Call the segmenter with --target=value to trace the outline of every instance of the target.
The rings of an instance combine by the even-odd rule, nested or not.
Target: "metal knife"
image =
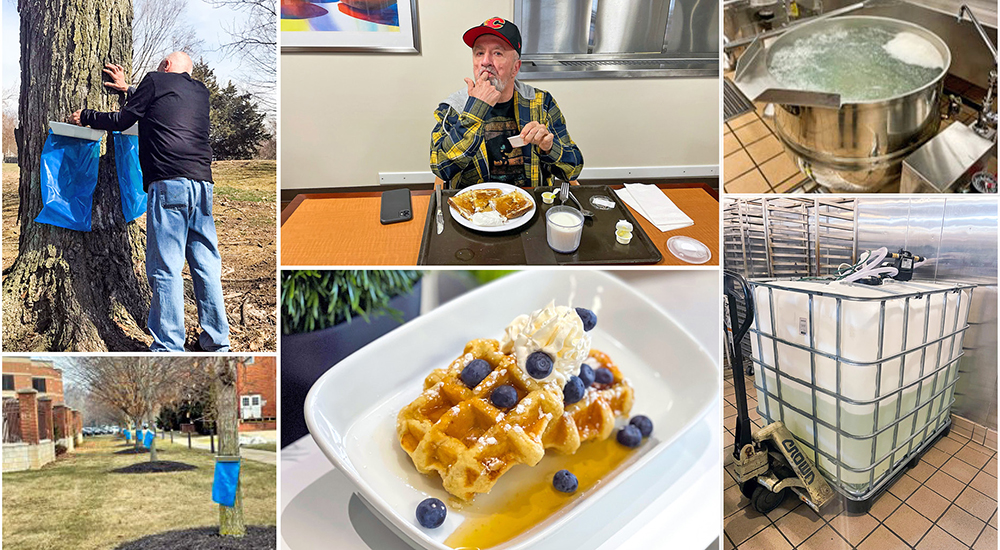
[[[439,187],[435,189],[436,204],[437,202],[436,221],[436,234],[442,234],[444,227],[444,221],[442,205],[442,195],[441,188]]]

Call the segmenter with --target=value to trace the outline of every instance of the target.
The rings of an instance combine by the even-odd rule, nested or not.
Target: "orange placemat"
[[[393,265],[408,266],[416,264],[427,211],[429,206],[430,195],[411,195],[413,217],[410,221],[384,225],[379,222],[380,197],[364,197],[304,199],[281,227],[281,266],[308,265]]]
[[[339,197],[305,198],[281,226],[281,266],[325,265],[342,266],[390,265],[411,266],[416,264],[430,198],[429,194],[415,195],[411,196],[414,218],[407,222],[383,225],[379,221],[380,197]],[[705,244],[712,252],[712,259],[705,266],[718,266],[718,230],[719,202],[704,190],[696,188],[663,189],[663,191],[678,207],[694,221],[694,226],[663,233],[632,209],[633,215],[663,255],[663,259],[658,265],[690,265],[673,256],[665,244],[669,238],[676,235],[689,236]]]
[[[694,225],[684,228],[667,232],[661,232],[651,223],[634,210],[630,210],[643,229],[663,255],[663,260],[656,265],[692,265],[677,258],[670,253],[666,245],[667,240],[676,235],[687,236],[695,239],[706,245],[712,253],[712,258],[703,266],[717,266],[719,250],[719,203],[703,189],[692,188],[682,189],[663,189],[664,194],[682,211],[692,219]]]

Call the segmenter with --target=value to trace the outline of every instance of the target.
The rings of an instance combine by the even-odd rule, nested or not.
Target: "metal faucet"
[[[998,115],[992,106],[995,100],[997,84],[997,72],[994,68],[990,73],[985,96],[976,122],[971,128],[979,135],[988,139],[995,139],[995,133],[998,122]],[[997,50],[967,4],[961,4],[957,19],[960,24],[963,20],[963,16],[967,14],[970,20],[974,25],[980,36],[989,49],[994,59],[994,67],[997,62]]]

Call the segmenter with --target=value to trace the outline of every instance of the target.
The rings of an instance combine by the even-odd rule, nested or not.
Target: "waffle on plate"
[[[476,213],[495,211],[508,220],[515,219],[529,212],[532,208],[532,203],[520,192],[515,190],[504,194],[502,190],[493,188],[494,189],[477,189],[465,191],[448,198],[449,204],[457,210],[462,216],[471,221]]]
[[[543,446],[562,454],[574,454],[582,443],[593,440],[598,441],[607,439],[614,431],[616,418],[627,417],[631,410],[634,398],[634,390],[617,367],[605,353],[592,349],[587,363],[595,370],[602,367],[608,368],[614,376],[613,383],[605,385],[595,382],[586,390],[583,396],[578,402],[565,406],[563,415],[549,425],[543,437]]]
[[[501,476],[517,463],[533,466],[539,462],[548,448],[564,454],[573,454],[584,441],[605,439],[613,433],[616,418],[628,415],[633,401],[633,390],[617,368],[605,354],[592,349],[588,362],[595,368],[608,367],[614,375],[613,383],[605,385],[594,383],[581,400],[564,408],[562,390],[556,383],[541,384],[531,379],[520,369],[510,368],[516,364],[514,356],[500,352],[498,340],[480,339],[467,342],[463,355],[446,367],[434,370],[425,380],[422,394],[399,412],[397,419],[397,432],[401,445],[421,473],[438,472],[448,492],[464,500],[471,500],[476,494],[489,492]],[[493,370],[474,388],[467,387],[460,378],[462,370],[474,359],[484,359]],[[505,411],[491,404],[490,395],[494,389],[505,384],[513,385],[517,392],[517,405]]]

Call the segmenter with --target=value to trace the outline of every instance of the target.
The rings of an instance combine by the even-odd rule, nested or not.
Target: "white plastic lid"
[[[55,121],[49,121],[49,127],[54,134],[83,139],[94,141],[101,141],[105,133],[104,131]]]
[[[677,258],[685,262],[693,264],[702,264],[710,260],[712,256],[710,249],[698,240],[684,236],[674,236],[667,240],[667,248]]]

